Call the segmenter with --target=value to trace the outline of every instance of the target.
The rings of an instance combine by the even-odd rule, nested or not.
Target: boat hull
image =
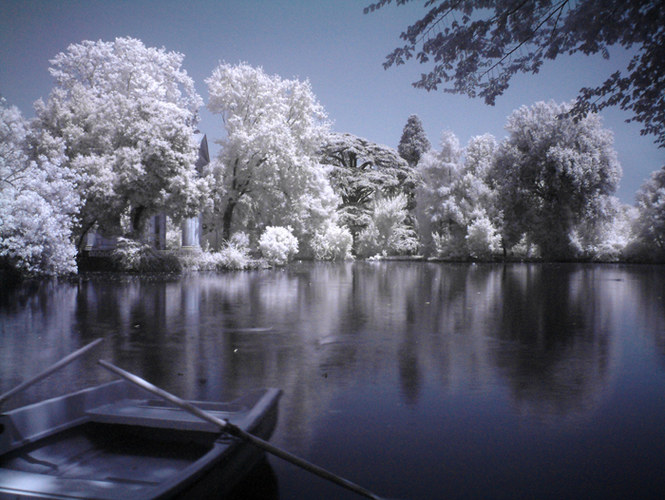
[[[15,410],[0,417],[0,498],[154,498],[224,496],[263,455],[262,451],[244,442],[221,433],[213,426],[167,403],[146,399],[145,394],[124,381],[119,381]],[[276,424],[280,391],[273,389],[257,391],[231,403],[193,402],[219,418],[226,419],[247,431],[264,439],[269,439]]]

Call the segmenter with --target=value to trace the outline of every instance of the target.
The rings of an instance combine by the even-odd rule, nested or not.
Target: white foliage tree
[[[469,256],[478,259],[488,259],[497,254],[501,251],[501,238],[499,233],[488,217],[483,214],[477,217],[469,224],[465,238]]]
[[[605,216],[600,219],[592,218],[580,224],[571,231],[570,239],[574,254],[582,259],[607,262],[616,262],[625,257],[627,248],[631,245],[633,238],[633,225],[638,216],[637,208],[622,204],[615,196],[608,196],[603,199],[604,206],[602,210]]]
[[[436,247],[437,253],[441,253],[441,239],[459,239],[460,235],[452,234],[457,227],[458,215],[450,204],[454,184],[460,175],[462,150],[457,137],[451,131],[444,131],[441,138],[439,151],[431,150],[424,154],[418,163],[417,170],[423,182],[416,188],[416,213],[419,230],[425,251],[428,255]],[[451,249],[450,253],[458,253]]]
[[[344,260],[352,258],[353,237],[348,228],[339,225],[329,220],[329,223],[320,228],[314,236],[311,244],[315,259],[320,260]]]
[[[263,70],[243,63],[238,65],[220,64],[206,81],[210,97],[208,108],[222,117],[225,136],[217,142],[223,147],[212,169],[215,207],[211,224],[216,229],[221,228],[223,239],[228,239],[236,224],[259,232],[268,225],[291,225],[299,238],[309,240],[316,230],[331,216],[337,204],[337,199],[328,182],[325,170],[318,162],[317,152],[328,130],[326,114],[314,95],[309,82],[283,79],[278,76],[267,75]]]
[[[447,222],[443,208],[444,203],[449,197],[453,183],[458,178],[461,167],[460,162],[462,151],[458,139],[452,132],[444,131],[441,138],[439,151],[432,149],[422,156],[417,166],[417,170],[422,182],[416,189],[417,218],[420,232],[428,248],[431,234],[442,230]]]
[[[650,178],[643,184],[637,194],[637,201],[638,217],[635,223],[635,229],[637,242],[641,248],[641,257],[650,260],[665,261],[665,166],[652,173]]]
[[[510,115],[506,127],[510,135],[497,152],[495,178],[497,182],[504,219],[503,237],[508,246],[515,244],[524,236],[539,247],[540,253],[544,259],[566,259],[578,257],[573,241],[574,233],[583,228],[587,231],[595,224],[601,224],[613,216],[608,199],[616,189],[622,172],[613,145],[613,133],[602,128],[600,119],[596,114],[577,121],[568,114],[572,104],[557,104],[551,101],[520,107]]]
[[[47,144],[42,140],[40,150],[29,148],[29,142],[37,142],[37,138],[31,135],[28,125],[17,108],[8,106],[2,98],[0,104],[0,268],[4,265],[26,275],[58,275],[76,271],[76,249],[72,241],[73,218],[79,207],[79,197],[75,190],[75,179],[69,170],[60,167],[63,160],[63,144],[57,140]]]
[[[500,247],[498,234],[499,214],[495,207],[495,195],[489,179],[496,143],[494,137],[488,134],[472,138],[466,148],[462,149],[456,136],[450,132],[443,132],[440,151],[431,151],[423,156],[418,166],[423,181],[416,193],[420,235],[427,253],[435,252],[438,257],[447,259],[488,258],[499,252]]]
[[[367,257],[379,254],[388,255],[402,255],[415,253],[419,247],[416,233],[408,223],[407,199],[405,194],[400,194],[394,197],[380,198],[373,202],[373,208],[368,226],[359,233],[357,240],[357,252],[359,256]]]
[[[117,38],[114,42],[88,41],[71,45],[51,61],[50,71],[55,80],[55,87],[46,102],[38,101],[35,106],[37,115],[36,126],[41,129],[44,140],[62,140],[65,147],[65,165],[79,176],[79,188],[83,201],[78,230],[80,240],[95,223],[104,231],[120,233],[119,221],[122,214],[131,214],[131,227],[125,229],[140,237],[149,216],[162,211],[177,219],[197,213],[206,193],[206,184],[198,177],[194,166],[197,156],[197,145],[194,139],[198,109],[202,103],[194,88],[193,81],[181,67],[184,55],[145,46],[139,39]]]

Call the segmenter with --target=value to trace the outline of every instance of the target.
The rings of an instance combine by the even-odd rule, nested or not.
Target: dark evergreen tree
[[[348,133],[331,133],[321,148],[321,163],[330,167],[329,176],[331,185],[336,193],[340,195],[342,203],[338,209],[341,223],[349,228],[355,239],[360,231],[370,224],[372,205],[378,199],[395,197],[402,193],[406,194],[407,202],[411,202],[417,179],[415,172],[393,148],[375,143]],[[406,205],[410,211],[412,206]]]
[[[431,144],[426,135],[420,118],[416,115],[411,115],[408,119],[403,131],[398,148],[398,152],[401,157],[406,160],[411,167],[415,167],[423,154],[431,148]]]

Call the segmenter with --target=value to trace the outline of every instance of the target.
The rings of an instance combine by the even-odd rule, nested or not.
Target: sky
[[[464,146],[472,136],[491,133],[500,140],[507,136],[504,127],[508,115],[518,107],[552,99],[558,102],[573,100],[582,86],[599,86],[613,71],[624,67],[629,55],[619,50],[612,51],[609,62],[597,56],[566,56],[545,64],[538,75],[518,75],[494,106],[486,106],[482,100],[413,88],[410,84],[428,69],[414,61],[384,71],[382,64],[387,54],[402,43],[398,34],[426,12],[419,0],[400,7],[392,5],[365,16],[362,9],[372,0],[190,0],[186,1],[104,0],[0,0],[0,95],[30,118],[34,115],[32,104],[39,98],[47,99],[54,83],[48,72],[49,60],[72,44],[87,40],[109,40],[127,36],[141,39],[146,46],[160,47],[186,55],[182,66],[194,80],[198,93],[208,101],[206,79],[220,62],[235,64],[243,61],[285,78],[308,79],[337,132],[346,132],[396,148],[409,115],[418,115],[433,146],[438,147],[442,131],[453,131]],[[632,115],[613,107],[602,112],[604,126],[615,133],[615,145],[624,173],[617,195],[625,203],[633,204],[635,193],[652,172],[665,165],[665,149],[658,149],[650,136],[639,136],[639,123],[624,123]],[[213,155],[218,148],[213,143],[224,135],[220,117],[202,109],[199,129],[208,136]]]

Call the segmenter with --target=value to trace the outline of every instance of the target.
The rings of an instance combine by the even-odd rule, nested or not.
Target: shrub
[[[229,246],[232,246],[237,249],[243,249],[247,253],[249,253],[249,246],[250,242],[249,237],[246,233],[242,232],[235,232],[231,237],[228,243]]]
[[[405,195],[401,194],[397,196],[376,200],[373,205],[372,218],[368,226],[358,234],[357,243],[357,249],[358,255],[369,256],[377,254],[402,255],[413,253],[418,249],[418,243],[415,232],[407,222],[408,214],[406,207],[407,200]]]
[[[450,227],[445,227],[439,232],[432,233],[432,242],[434,246],[435,253],[437,258],[445,260],[465,260],[469,257],[464,238],[459,235],[460,231],[458,227],[452,227],[457,230],[452,232]]]
[[[240,270],[250,268],[249,247],[249,239],[246,234],[241,232],[233,235],[229,241],[224,244],[219,252],[210,252],[206,250],[188,251],[180,255],[180,260],[184,269],[191,271],[207,271]]]
[[[510,249],[510,256],[514,259],[527,259],[525,260],[541,259],[542,255],[539,248],[537,244],[533,243],[526,235],[523,235],[517,244],[513,245]]]
[[[236,270],[247,269],[249,262],[249,238],[244,232],[236,232],[222,248],[219,253],[218,262],[221,267],[225,269],[232,269]]]
[[[487,217],[481,216],[476,219],[468,226],[467,230],[466,241],[469,254],[472,258],[486,259],[491,257],[501,251],[501,238],[496,229]]]
[[[313,238],[311,244],[315,259],[320,260],[343,260],[352,258],[351,251],[353,243],[353,238],[349,230],[345,227],[341,227],[336,224],[332,223],[326,226],[323,230],[316,233]]]
[[[293,236],[291,226],[285,227],[268,226],[259,240],[259,246],[262,256],[270,263],[274,265],[285,265],[298,250],[298,240]]]
[[[177,256],[169,253],[161,253],[152,248],[151,246],[128,238],[119,237],[117,241],[117,245],[113,252],[112,258],[121,271],[136,272],[181,272],[183,267]]]

